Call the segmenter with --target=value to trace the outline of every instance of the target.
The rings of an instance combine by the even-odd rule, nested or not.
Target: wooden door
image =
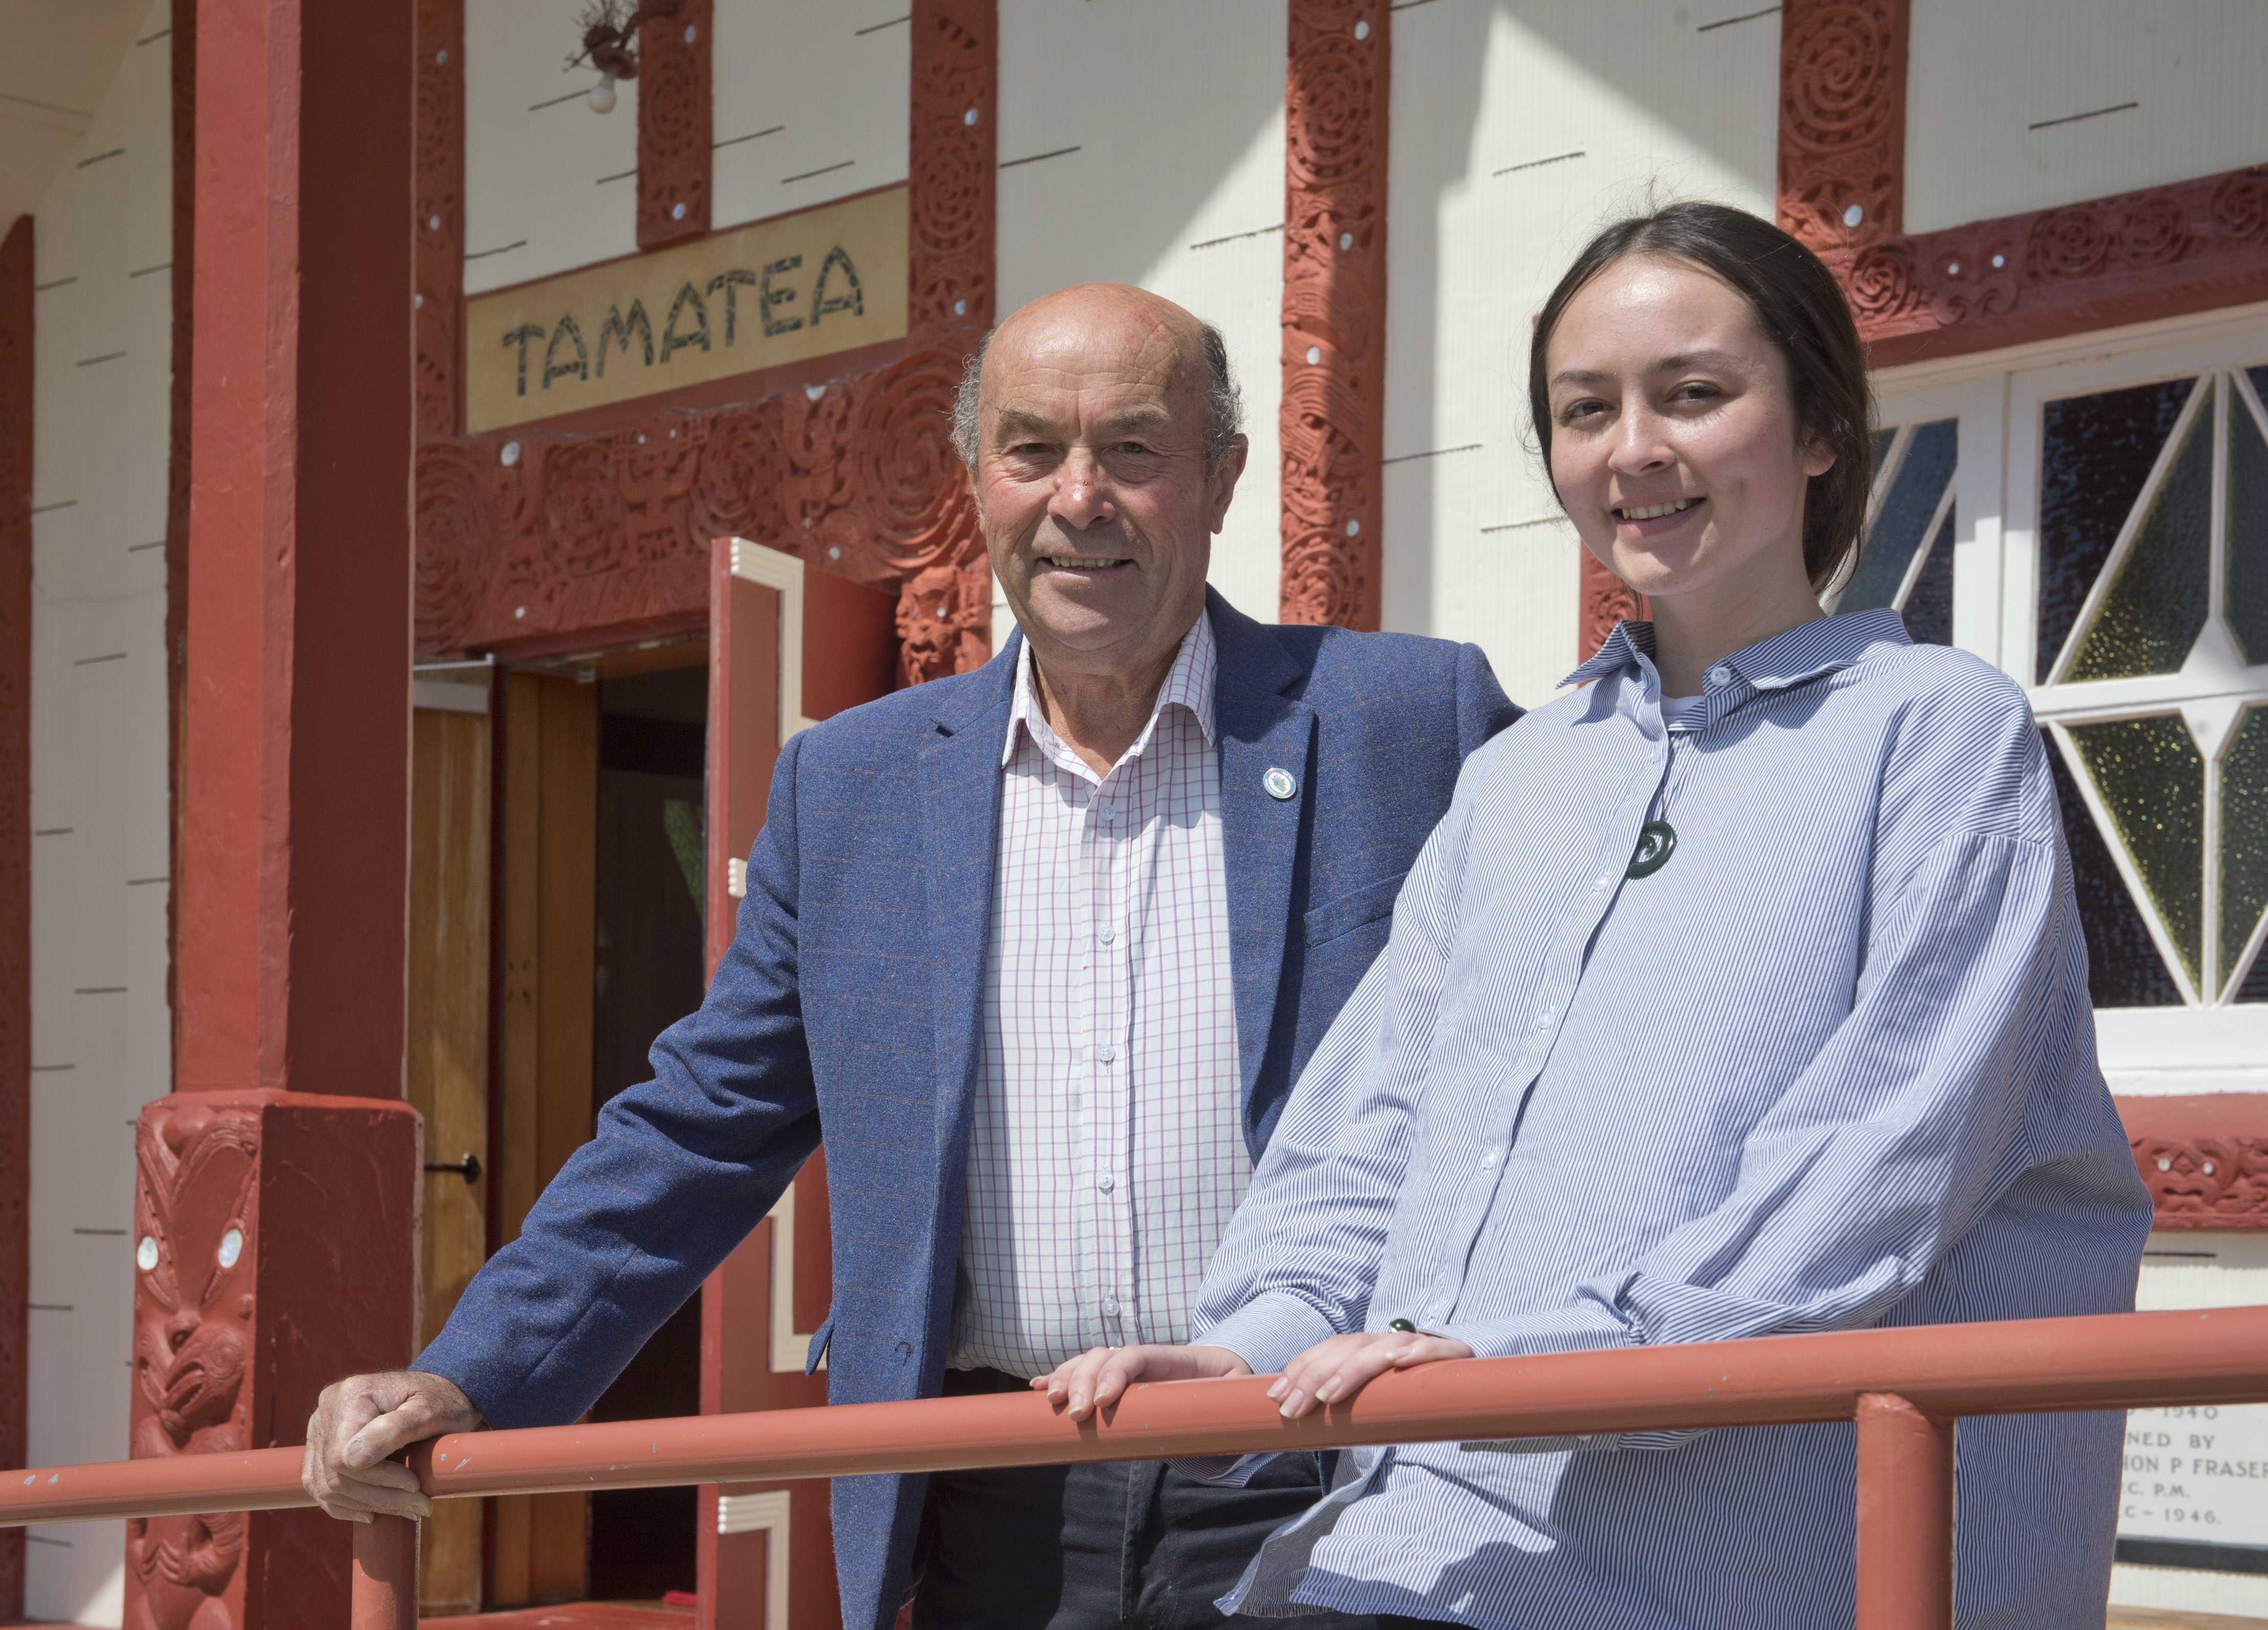
[[[421,1344],[438,1332],[485,1258],[488,1141],[490,800],[490,681],[484,673],[475,682],[415,682],[412,749],[406,1096],[423,1116],[426,1166],[421,1241]],[[476,1501],[440,1501],[421,1530],[419,1604],[424,1614],[468,1613],[482,1606],[482,1504]]]
[[[740,539],[718,539],[712,555],[707,838],[707,936],[711,974],[731,942],[748,853],[762,825],[769,785],[783,743],[798,730],[889,690],[895,676],[895,598],[805,565],[799,557]],[[823,1153],[814,1155],[775,1208],[703,1287],[701,1405],[704,1413],[824,1405],[825,1376],[804,1374],[811,1340],[829,1305],[829,1251]],[[836,1630],[840,1622],[825,1482],[704,1486],[700,1492],[700,1630]]]

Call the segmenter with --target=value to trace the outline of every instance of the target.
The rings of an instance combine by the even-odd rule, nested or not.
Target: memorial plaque
[[[2197,1544],[2268,1547],[2268,1405],[2186,1406],[2132,1411],[2128,1418],[2118,1532],[2122,1538],[2178,1540]]]
[[[908,330],[908,189],[900,186],[472,299],[467,303],[467,409],[468,427],[477,432],[609,404],[903,337]]]

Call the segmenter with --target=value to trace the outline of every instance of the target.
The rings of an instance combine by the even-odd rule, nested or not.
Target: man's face
[[[1211,535],[1220,528],[1246,454],[1241,437],[1216,471],[1205,468],[1206,386],[1197,326],[1185,312],[1156,297],[1110,285],[1086,285],[1035,302],[1004,324],[987,353],[981,385],[976,490],[991,564],[1021,627],[1048,669],[1138,673],[1176,645],[1202,608]]]

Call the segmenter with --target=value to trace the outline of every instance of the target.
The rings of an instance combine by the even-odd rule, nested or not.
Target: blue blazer
[[[571,1421],[589,1407],[644,1342],[763,1217],[822,1137],[827,1149],[833,1252],[833,1309],[811,1350],[828,1353],[833,1403],[934,1397],[945,1370],[958,1258],[1005,737],[1020,636],[983,669],[895,693],[799,733],[780,755],[732,948],[698,1012],[666,1030],[652,1051],[654,1080],[620,1094],[529,1213],[520,1235],[488,1262],[416,1368],[451,1377],[497,1427]],[[1384,943],[1400,883],[1449,801],[1463,758],[1518,716],[1476,647],[1414,637],[1256,623],[1208,594],[1219,655],[1215,707],[1245,1134],[1256,1160],[1299,1071]],[[833,1521],[845,1626],[888,1630],[904,1596],[926,1479],[881,1475],[836,1481]],[[1280,766],[1298,778],[1290,800],[1268,795],[1263,774]]]

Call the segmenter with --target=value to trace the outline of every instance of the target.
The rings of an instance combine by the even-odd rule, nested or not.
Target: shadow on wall
[[[1532,449],[1524,402],[1530,318],[1581,243],[1610,218],[1677,197],[1702,195],[1769,210],[1776,162],[1778,9],[1747,0],[1403,0],[1394,13],[1386,455],[1386,626],[1483,640],[1521,700],[1540,701],[1569,666],[1556,650],[1523,660],[1499,643],[1506,619],[1573,635],[1573,548]],[[1546,611],[1518,603],[1553,572],[1565,572],[1569,593]]]

